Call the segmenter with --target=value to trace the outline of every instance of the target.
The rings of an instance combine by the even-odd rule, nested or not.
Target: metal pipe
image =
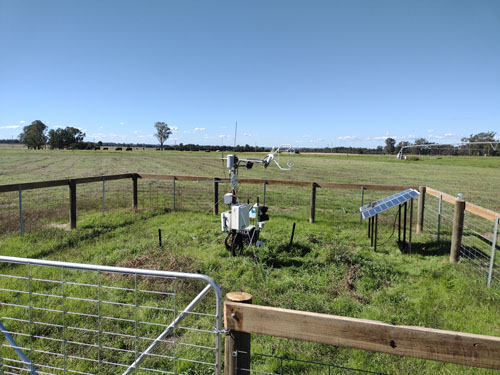
[[[410,209],[409,228],[409,246],[408,244],[409,251],[411,254],[412,236],[412,228],[413,214],[413,210],[414,200],[413,197],[410,201]]]
[[[371,216],[368,220],[368,238],[371,238]]]
[[[403,244],[406,244],[406,238],[407,220],[407,202],[405,202],[404,205],[404,212],[403,235]]]
[[[0,320],[0,329],[3,334],[12,347],[18,355],[20,359],[24,362],[25,365],[31,373],[31,374],[38,375],[38,373],[31,362],[30,361],[26,356],[22,350],[17,344],[14,339],[10,334]]]
[[[376,214],[375,217],[375,222],[374,239],[374,250],[375,252],[377,247],[377,243],[378,225],[378,214]]]
[[[402,242],[401,241],[401,204],[399,204],[398,207],[398,243]]]
[[[488,277],[487,285],[489,289],[491,283],[492,275],[493,271],[495,254],[496,248],[496,243],[498,231],[498,227],[499,217],[496,217],[495,222],[493,235],[492,242],[492,248],[490,257],[490,261]]]
[[[370,238],[371,240],[370,243],[372,247],[374,243],[374,221],[375,217],[373,216],[370,218],[371,222],[371,236]]]

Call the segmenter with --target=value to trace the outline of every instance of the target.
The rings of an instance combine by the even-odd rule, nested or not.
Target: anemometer
[[[282,152],[293,153],[294,151],[291,145],[282,145],[272,148],[271,152],[265,157],[261,159],[257,158],[251,158],[241,159],[232,153],[221,159],[226,161],[226,167],[229,171],[232,188],[231,192],[224,195],[224,203],[230,207],[230,210],[221,213],[221,230],[228,233],[224,242],[227,250],[234,256],[238,253],[242,253],[244,245],[263,247],[265,243],[259,240],[260,231],[264,226],[264,222],[270,219],[267,213],[268,207],[259,204],[259,198],[253,206],[246,203],[238,203],[238,168],[243,165],[248,170],[252,168],[254,164],[263,164],[266,169],[273,162],[282,170],[290,170],[293,166],[292,162],[288,161],[285,168],[280,163],[279,157]],[[253,219],[255,225],[250,225],[250,219]]]

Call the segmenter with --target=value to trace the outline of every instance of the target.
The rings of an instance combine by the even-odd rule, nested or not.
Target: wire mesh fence
[[[438,244],[443,244],[448,247],[451,241],[453,217],[454,213],[454,206],[442,200],[442,198],[438,198],[427,194],[425,198],[424,225],[424,232],[431,234],[431,238]]]
[[[81,265],[59,262],[40,261],[20,258],[0,257],[1,278],[0,299],[2,307],[0,314],[0,327],[3,335],[0,348],[0,374],[98,374],[190,374],[194,373],[221,374],[221,295],[217,284],[206,276],[168,272]]]
[[[498,218],[495,224],[472,214],[466,213],[464,219],[464,227],[460,252],[460,256],[474,266],[474,269],[485,276],[485,279],[488,286],[494,286],[500,289],[500,268],[498,238]]]

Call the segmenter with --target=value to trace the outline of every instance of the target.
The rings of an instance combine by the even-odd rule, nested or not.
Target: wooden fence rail
[[[377,321],[261,306],[241,303],[226,300],[224,307],[224,316],[225,328],[233,332],[244,332],[250,334],[258,334],[317,343],[417,358],[491,369],[500,369],[500,337],[482,335],[410,326],[398,326]],[[227,374],[239,374],[228,369]],[[233,354],[227,352],[225,356]]]
[[[213,181],[214,193],[213,212],[218,214],[218,184],[230,182],[229,178],[223,178],[199,176],[181,176],[157,174],[131,173],[68,179],[0,185],[0,192],[13,192],[61,186],[68,186],[70,190],[70,221],[72,229],[76,227],[76,185],[81,184],[124,179],[132,179],[132,193],[133,199],[132,207],[137,210],[137,178],[148,179],[197,182],[206,181]],[[401,191],[410,188],[419,189],[421,193],[421,202],[419,202],[417,232],[421,232],[423,228],[425,193],[437,197],[442,197],[443,201],[453,204],[457,203],[456,198],[450,195],[429,187],[404,186],[394,185],[360,184],[282,180],[262,179],[240,179],[239,182],[243,184],[255,184],[311,188],[310,213],[309,220],[312,224],[315,220],[316,194],[316,188],[361,190],[361,195],[366,191]],[[465,206],[465,210],[478,216],[494,222],[500,215],[496,212],[468,202]]]
[[[494,222],[499,216],[500,218],[500,213],[494,211],[474,204],[466,201],[465,207],[465,211],[468,212],[492,222]],[[426,187],[426,193],[435,197],[438,198],[442,197],[442,200],[446,202],[454,205],[458,198],[451,195],[429,187]]]

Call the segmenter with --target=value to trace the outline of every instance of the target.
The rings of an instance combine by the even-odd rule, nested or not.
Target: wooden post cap
[[[251,303],[253,297],[251,294],[244,292],[230,292],[226,294],[226,300],[233,302],[246,303]]]

